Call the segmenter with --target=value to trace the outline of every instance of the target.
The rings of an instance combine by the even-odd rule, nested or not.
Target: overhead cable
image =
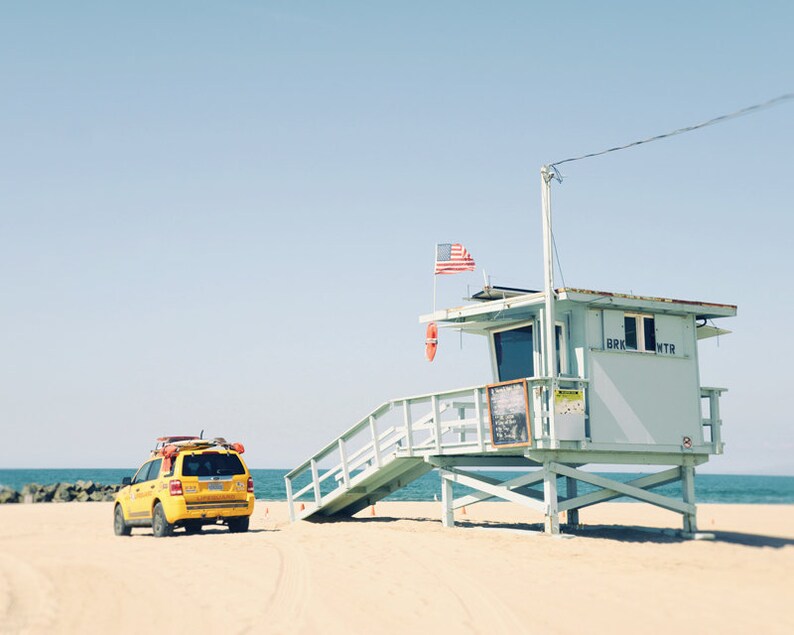
[[[794,93],[788,93],[769,100],[765,102],[746,107],[731,113],[719,116],[703,122],[651,137],[601,151],[553,162],[549,166],[554,172],[554,177],[561,181],[562,177],[556,167],[562,164],[594,157],[648,143],[699,129],[762,110],[785,101],[794,99]]]

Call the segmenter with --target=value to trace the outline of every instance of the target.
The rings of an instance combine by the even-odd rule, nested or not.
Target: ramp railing
[[[485,408],[485,386],[471,387],[398,399],[383,403],[349,429],[286,475],[285,482],[291,519],[310,514],[328,500],[349,489],[375,471],[399,457],[417,457],[473,451],[485,452],[490,445],[490,435]]]
[[[461,454],[483,454],[499,450],[492,446],[485,393],[486,386],[482,385],[391,400],[382,404],[285,476],[285,485],[291,521],[310,515],[332,500],[348,491],[396,459]],[[708,416],[702,416],[702,424],[715,454],[722,453],[721,422],[719,415],[719,396],[725,389],[703,387],[700,394],[708,403]],[[527,378],[532,419],[541,423],[540,431],[547,430],[548,413],[543,398],[550,385],[548,378]],[[559,381],[582,382],[587,380],[571,379]]]
[[[720,417],[719,400],[722,393],[727,392],[727,388],[711,387],[701,387],[701,404],[703,399],[708,401],[708,416],[702,417],[702,422],[705,442],[711,442],[714,454],[722,454],[724,447],[722,440],[721,431],[722,421]],[[708,437],[705,435],[708,430]],[[704,409],[701,405],[701,411]]]

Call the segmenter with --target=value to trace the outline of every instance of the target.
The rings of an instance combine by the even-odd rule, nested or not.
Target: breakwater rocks
[[[75,483],[57,483],[46,485],[31,483],[25,485],[20,492],[6,487],[0,487],[0,504],[9,503],[71,502],[112,501],[122,485],[104,485],[88,481],[79,480]]]

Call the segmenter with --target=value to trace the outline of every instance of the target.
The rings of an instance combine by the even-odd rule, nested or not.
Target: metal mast
[[[549,389],[547,395],[548,420],[549,426],[548,434],[553,446],[556,439],[556,434],[554,422],[554,396],[557,383],[555,322],[555,314],[554,303],[555,299],[553,257],[550,185],[553,177],[553,173],[548,166],[543,166],[541,170],[542,188],[543,249],[544,253],[544,282],[545,304],[543,348],[544,366],[545,373],[549,380]]]

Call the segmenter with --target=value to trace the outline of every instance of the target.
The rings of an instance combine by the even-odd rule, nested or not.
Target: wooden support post
[[[455,523],[454,519],[453,504],[453,489],[452,481],[445,477],[447,473],[443,470],[439,470],[441,476],[442,492],[442,525],[445,527],[454,527]]]
[[[711,440],[717,453],[722,453],[722,448],[721,421],[719,407],[719,393],[711,392],[709,398],[709,416],[711,423]]]
[[[321,497],[321,493],[319,481],[319,474],[317,465],[317,461],[315,459],[311,459],[311,469],[314,492],[315,502],[318,509],[321,505],[322,500]]]
[[[347,459],[345,441],[341,436],[338,440],[338,446],[340,457],[341,469],[342,467],[343,483],[345,488],[349,490],[350,484],[350,476]]]
[[[369,416],[369,422],[373,446],[375,462],[376,467],[379,468],[382,466],[382,461],[378,436],[375,418],[374,416]]]
[[[683,513],[683,528],[685,532],[693,534],[697,532],[696,512],[695,503],[695,484],[694,480],[695,474],[695,468],[692,466],[681,466],[681,473],[683,501],[692,506],[692,511]]]
[[[566,479],[566,499],[575,499],[577,496],[577,480],[569,475]],[[571,509],[567,511],[567,523],[574,526],[579,524],[579,509]]]
[[[484,432],[485,423],[483,415],[482,401],[480,393],[480,389],[474,389],[473,393],[474,395],[475,410],[477,423],[477,436],[479,451],[484,452],[485,450],[485,430]]]
[[[292,483],[291,479],[285,476],[285,485],[287,497],[290,522],[295,522],[296,519],[294,505]]]
[[[545,512],[544,529],[545,533],[553,535],[559,534],[560,530],[559,525],[558,500],[557,489],[557,474],[553,471],[549,462],[545,462],[543,467],[544,475],[544,500]]]
[[[403,415],[406,434],[406,447],[408,456],[414,456],[413,443],[413,435],[411,410],[409,402],[407,400],[403,402]]]
[[[461,426],[459,429],[459,441],[463,444],[466,440],[466,433],[465,428]],[[466,416],[466,412],[465,408],[460,407],[462,408],[458,408],[458,417],[459,421],[465,420]]]
[[[440,416],[440,410],[437,396],[433,395],[431,398],[432,412],[435,435],[435,447],[437,454],[441,454],[441,438],[442,434]]]

